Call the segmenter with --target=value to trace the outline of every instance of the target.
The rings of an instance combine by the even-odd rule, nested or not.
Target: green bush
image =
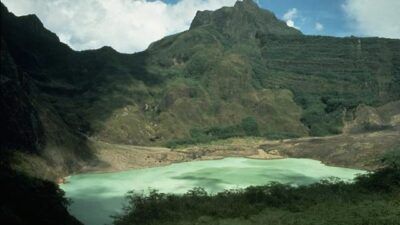
[[[257,120],[253,117],[245,117],[247,118],[242,119],[241,123],[241,127],[246,135],[249,136],[259,136],[260,134],[258,125]]]
[[[400,169],[400,147],[399,147],[392,149],[393,150],[387,152],[382,159],[383,164],[387,166],[388,167],[399,169]]]

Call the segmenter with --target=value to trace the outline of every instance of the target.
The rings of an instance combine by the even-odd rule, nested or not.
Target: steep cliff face
[[[77,128],[68,124],[62,114],[48,97],[42,89],[47,85],[51,85],[58,80],[50,75],[49,69],[55,67],[73,52],[69,47],[60,43],[57,36],[44,28],[42,24],[36,16],[26,16],[18,18],[8,12],[5,7],[1,4],[1,57],[0,90],[1,96],[0,100],[1,144],[1,154],[9,155],[10,151],[20,152],[18,161],[38,156],[43,159],[36,167],[33,162],[24,163],[22,170],[28,171],[31,175],[35,175],[49,179],[54,179],[58,176],[70,173],[89,161],[93,160],[85,137]],[[53,85],[61,94],[64,88],[58,88]]]
[[[30,94],[32,92],[29,79],[26,75],[18,71],[17,67],[8,52],[6,45],[2,38],[1,42],[0,57],[1,68],[0,71],[0,95],[2,96],[0,100],[0,124],[2,124],[0,140],[2,147],[12,149],[10,148],[19,149],[28,152],[34,152],[39,150],[44,144],[43,132],[43,127],[39,119],[38,113],[34,108]]]
[[[146,51],[134,54],[121,54],[109,47],[94,50],[77,52],[60,42],[56,35],[45,29],[36,16],[16,17],[1,5],[1,63],[1,101],[2,149],[19,149],[35,153],[46,159],[49,164],[72,171],[94,160],[87,137],[112,143],[140,145],[158,145],[201,142],[234,136],[256,135],[271,138],[286,138],[304,136],[320,136],[340,133],[343,128],[345,112],[354,111],[360,103],[376,107],[400,99],[400,41],[392,39],[366,38],[340,38],[302,35],[300,31],[289,27],[268,11],[260,8],[250,0],[214,11],[198,12],[188,31],[166,37],[152,44]],[[249,132],[248,127],[254,128],[256,132]]]

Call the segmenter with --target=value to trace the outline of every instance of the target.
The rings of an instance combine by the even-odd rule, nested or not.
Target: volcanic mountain
[[[116,144],[158,146],[165,145],[173,147],[182,144],[192,144],[236,136],[260,136],[273,139],[339,134],[343,132],[362,132],[369,129],[383,129],[399,124],[395,117],[399,113],[400,85],[400,40],[375,38],[308,36],[280,21],[273,13],[259,7],[251,0],[236,2],[235,7],[225,7],[215,11],[199,11],[193,21],[189,30],[166,37],[154,43],[145,51],[133,54],[120,54],[109,46],[95,50],[75,51],[61,42],[55,34],[45,28],[35,15],[16,17],[1,4],[1,57],[0,98],[1,148],[45,158],[49,165],[60,167],[65,174],[76,170],[90,162],[96,162],[89,139]],[[391,110],[380,114],[373,108],[392,103]],[[360,114],[364,115],[350,130],[348,125]]]

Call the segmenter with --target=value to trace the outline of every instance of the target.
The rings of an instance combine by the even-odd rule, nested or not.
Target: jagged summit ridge
[[[232,37],[247,38],[253,36],[257,33],[280,35],[300,35],[301,32],[293,28],[287,26],[286,23],[280,20],[271,12],[261,8],[252,0],[245,0],[243,1],[237,1],[233,7],[224,7],[215,11],[198,11],[192,22],[190,29],[195,29],[201,27],[207,27],[216,29],[222,33]]]
[[[239,0],[236,2],[234,7],[244,7],[242,6],[249,7],[254,7],[258,8],[258,5],[252,0]]]

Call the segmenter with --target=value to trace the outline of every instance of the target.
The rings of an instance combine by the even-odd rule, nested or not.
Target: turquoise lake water
[[[350,181],[358,174],[364,173],[364,171],[344,168],[327,166],[316,160],[302,159],[259,160],[243,158],[227,158],[220,160],[214,160],[179,163],[163,167],[131,170],[121,172],[72,175],[67,179],[68,183],[59,185],[73,202],[68,211],[86,225],[95,225],[112,224],[111,216],[121,212],[127,191],[147,192],[149,188],[159,190],[160,192],[181,194],[195,187],[202,187],[210,193],[214,193],[233,188],[242,188],[253,185],[263,185],[273,181],[298,185],[314,183],[326,178],[335,177]]]

